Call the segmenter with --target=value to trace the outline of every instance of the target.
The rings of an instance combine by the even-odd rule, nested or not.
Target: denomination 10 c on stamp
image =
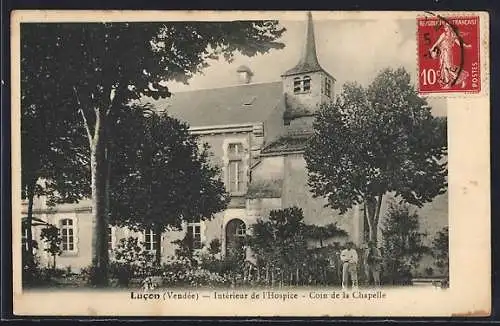
[[[445,17],[435,16],[417,18],[418,74],[418,88],[420,94],[433,93],[479,93],[481,89],[479,38],[479,16],[449,16]]]

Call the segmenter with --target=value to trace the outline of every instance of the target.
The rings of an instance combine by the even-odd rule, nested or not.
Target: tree
[[[208,144],[198,144],[196,136],[190,134],[188,125],[165,114],[150,113],[144,116],[144,107],[133,107],[119,118],[113,130],[113,139],[110,160],[113,167],[109,172],[110,180],[110,224],[124,226],[141,231],[152,229],[157,236],[170,229],[180,229],[182,222],[191,222],[212,218],[214,214],[226,208],[229,198],[226,193],[219,168],[210,165]],[[161,242],[156,240],[156,261],[159,265],[161,258]]]
[[[433,242],[432,253],[435,260],[435,264],[440,270],[443,275],[448,275],[449,271],[448,272],[449,266],[449,236],[448,227],[444,227],[436,233],[435,238],[434,236]]]
[[[41,234],[41,238],[46,245],[47,246],[43,249],[53,257],[53,263],[52,268],[55,269],[56,267],[56,256],[60,255],[62,252],[61,248],[60,248],[62,240],[59,233],[59,229],[55,226],[51,225],[46,227],[42,229]]]
[[[402,200],[419,207],[446,191],[447,166],[445,158],[447,151],[447,136],[446,119],[433,117],[425,100],[419,97],[411,82],[410,75],[402,68],[394,70],[386,69],[381,72],[367,89],[355,83],[345,83],[341,94],[334,103],[322,107],[319,111],[314,124],[315,132],[304,154],[308,170],[308,183],[315,197],[327,197],[329,206],[344,213],[355,205],[364,205],[369,232],[369,239],[376,242],[381,207],[384,197],[390,192]]]
[[[258,219],[256,223],[251,227],[253,231],[248,240],[250,247],[255,254],[259,265],[264,265],[266,272],[266,279],[274,283],[278,273],[281,282],[285,281],[285,277],[292,275],[298,282],[300,270],[306,265],[308,255],[307,250],[306,226],[303,222],[303,213],[301,208],[294,207],[270,211],[268,220]]]
[[[236,51],[249,56],[266,52],[273,48],[283,48],[283,44],[274,41],[285,31],[274,21],[236,21],[232,22],[193,22],[145,23],[23,24],[21,31],[24,49],[30,49],[22,56],[29,67],[36,67],[45,78],[39,80],[30,79],[42,100],[45,94],[57,93],[63,102],[70,101],[80,116],[86,132],[90,154],[92,213],[95,223],[93,234],[93,270],[100,276],[95,279],[98,285],[107,285],[107,269],[109,260],[106,236],[108,222],[108,172],[110,168],[108,143],[110,139],[109,128],[116,122],[120,112],[129,102],[147,96],[157,99],[170,96],[170,92],[164,82],[173,79],[185,82],[192,76],[207,66],[207,59],[216,59],[221,56],[230,61]],[[47,78],[54,82],[43,84]],[[51,105],[60,105],[57,101]]]
[[[394,283],[401,282],[407,282],[411,276],[412,269],[416,268],[423,255],[430,249],[423,245],[422,239],[427,234],[420,232],[419,216],[414,212],[410,212],[410,205],[397,205],[391,202],[382,227],[382,235],[383,239],[382,252],[386,276]]]
[[[85,146],[85,140],[78,125],[75,114],[64,106],[52,105],[59,101],[57,91],[46,94],[40,94],[34,81],[43,80],[49,84],[54,81],[46,79],[44,75],[24,57],[30,55],[25,43],[23,43],[22,51],[21,70],[21,178],[22,185],[21,190],[22,198],[28,200],[28,207],[26,219],[23,226],[27,231],[27,259],[29,267],[33,265],[33,242],[32,230],[33,220],[33,205],[35,196],[47,196],[47,205],[52,206],[58,203],[73,203],[90,194],[89,170],[87,166],[88,158],[88,150]]]
[[[336,223],[331,223],[323,226],[313,225],[306,225],[306,235],[308,238],[316,240],[320,242],[320,247],[323,248],[323,241],[336,236],[343,237],[347,236],[348,234],[346,231],[338,227]]]

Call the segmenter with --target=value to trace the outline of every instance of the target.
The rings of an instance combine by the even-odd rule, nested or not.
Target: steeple
[[[315,39],[314,28],[311,12],[307,12],[307,18],[306,37],[305,44],[301,59],[297,65],[293,68],[285,72],[282,76],[288,76],[298,74],[314,72],[323,70],[320,65],[317,58]]]
[[[311,12],[307,12],[306,36],[302,56],[295,67],[287,71],[282,75],[283,91],[285,100],[284,123],[287,127],[287,132],[294,133],[311,133],[315,114],[322,104],[330,103],[334,97],[333,90],[335,79],[326,71],[321,66],[318,61],[316,50],[314,27]]]

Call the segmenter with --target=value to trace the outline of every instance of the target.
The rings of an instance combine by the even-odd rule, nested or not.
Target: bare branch
[[[78,104],[78,110],[80,113],[82,117],[89,141],[91,148],[93,144],[93,138],[91,134],[90,128],[88,122],[88,121],[82,108],[81,103],[79,98],[78,93],[75,86],[73,86],[73,90]]]

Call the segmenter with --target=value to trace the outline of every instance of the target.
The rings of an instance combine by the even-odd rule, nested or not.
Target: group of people
[[[358,287],[358,271],[359,261],[358,252],[354,247],[353,242],[347,242],[345,248],[340,253],[340,258],[342,265],[342,288],[345,289],[348,287],[350,277],[353,289]],[[382,266],[382,256],[380,250],[378,249],[373,241],[369,241],[368,246],[364,252],[363,257],[366,279],[368,284],[372,278],[375,286],[380,286],[380,277]]]

